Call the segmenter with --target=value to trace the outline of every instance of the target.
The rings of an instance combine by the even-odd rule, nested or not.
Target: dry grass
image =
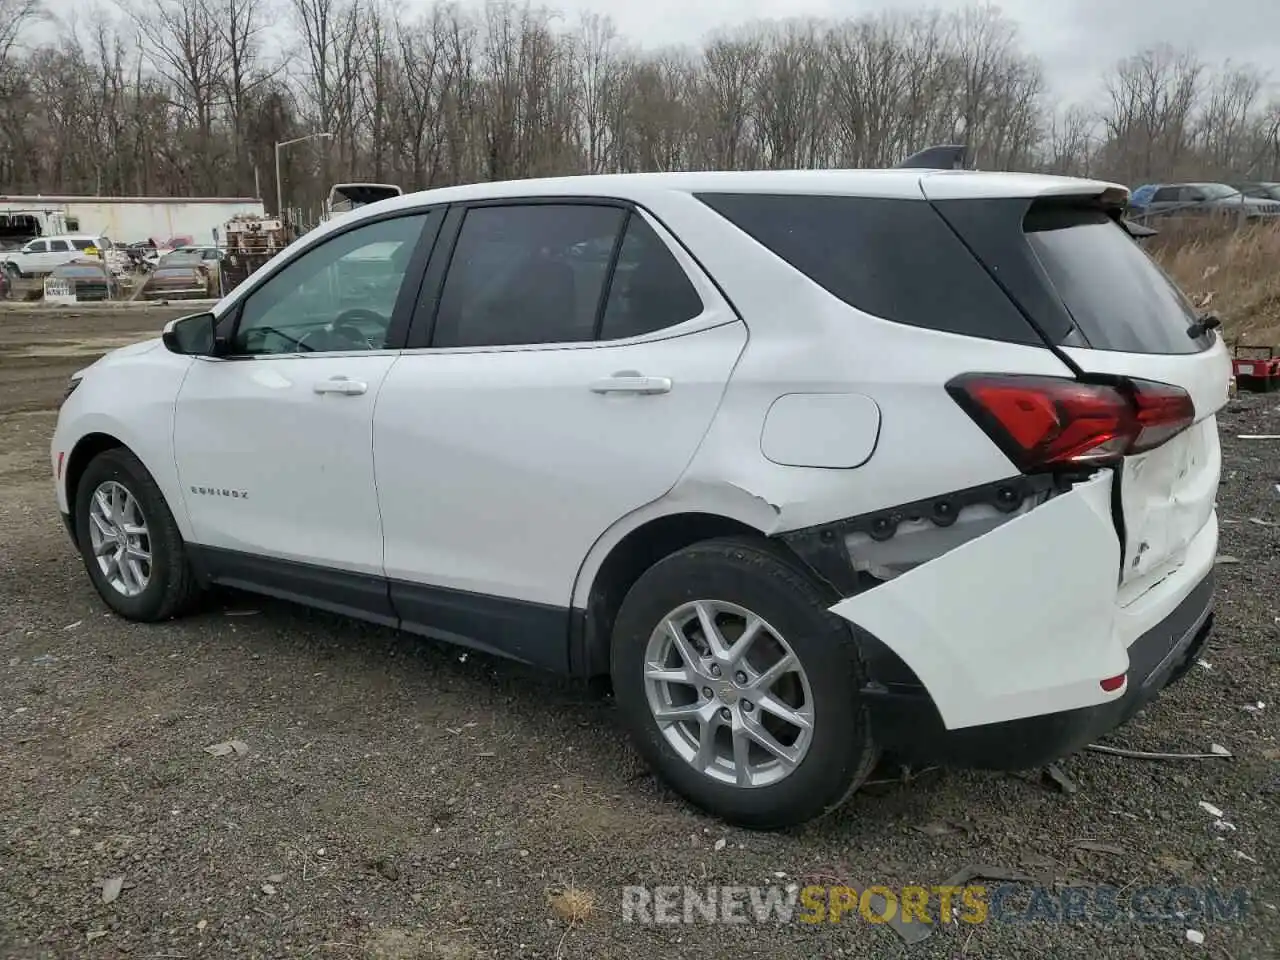
[[[1147,248],[1198,306],[1209,309],[1221,316],[1227,340],[1253,345],[1280,346],[1280,223],[1240,228],[1231,223],[1174,223],[1160,224],[1161,234],[1146,242]]]
[[[570,929],[582,926],[592,914],[595,906],[594,894],[571,886],[549,893],[549,902],[553,913]]]

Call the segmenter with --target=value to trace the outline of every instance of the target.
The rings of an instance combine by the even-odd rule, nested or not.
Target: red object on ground
[[[1237,345],[1233,351],[1232,366],[1238,389],[1260,392],[1269,392],[1280,388],[1280,356],[1276,356],[1280,350],[1274,347],[1247,347]]]

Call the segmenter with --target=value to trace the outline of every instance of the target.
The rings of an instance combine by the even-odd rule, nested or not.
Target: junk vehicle
[[[322,222],[349,212],[363,206],[386,199],[403,195],[402,189],[398,185],[369,183],[341,183],[333,185],[325,204],[325,213]]]
[[[1159,269],[1125,227],[1128,189],[1098,180],[939,167],[928,169],[646,173],[481,183],[415,193],[390,208],[352,210],[309,232],[210,309],[170,322],[161,338],[111,351],[69,381],[48,455],[57,507],[104,606],[131,620],[162,622],[192,608],[202,588],[230,584],[613,685],[617,718],[653,771],[689,801],[732,823],[758,828],[790,827],[830,811],[867,780],[882,750],[904,764],[1033,769],[1078,750],[1125,723],[1192,667],[1213,626],[1221,455],[1216,417],[1227,402],[1232,360],[1215,327]]]

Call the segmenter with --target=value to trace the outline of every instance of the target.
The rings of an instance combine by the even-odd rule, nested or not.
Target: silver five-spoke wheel
[[[648,640],[644,660],[644,678],[648,704],[668,744],[693,767],[714,780],[740,787],[766,786],[784,779],[800,765],[811,743],[814,726],[813,697],[807,676],[797,656],[781,634],[753,612],[729,602],[703,600],[684,604],[666,615]]]
[[[111,480],[102,483],[94,490],[89,507],[89,529],[93,555],[104,577],[114,590],[126,597],[136,597],[145,590],[150,580],[152,569],[151,541],[146,519],[137,499],[119,482]]]

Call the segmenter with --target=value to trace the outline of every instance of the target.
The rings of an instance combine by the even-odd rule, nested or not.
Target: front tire
[[[698,543],[660,561],[642,575],[625,598],[614,625],[611,669],[616,701],[636,749],[660,777],[691,803],[729,822],[754,829],[777,829],[798,825],[835,809],[867,778],[878,756],[861,696],[864,674],[851,632],[826,609],[832,602],[798,564],[766,544],[735,538]]]
[[[118,447],[99,454],[89,463],[79,481],[74,509],[78,544],[87,571],[100,596],[114,612],[130,620],[153,622],[170,619],[190,608],[201,592],[186,557],[182,538],[161,491],[142,463],[128,450]]]

